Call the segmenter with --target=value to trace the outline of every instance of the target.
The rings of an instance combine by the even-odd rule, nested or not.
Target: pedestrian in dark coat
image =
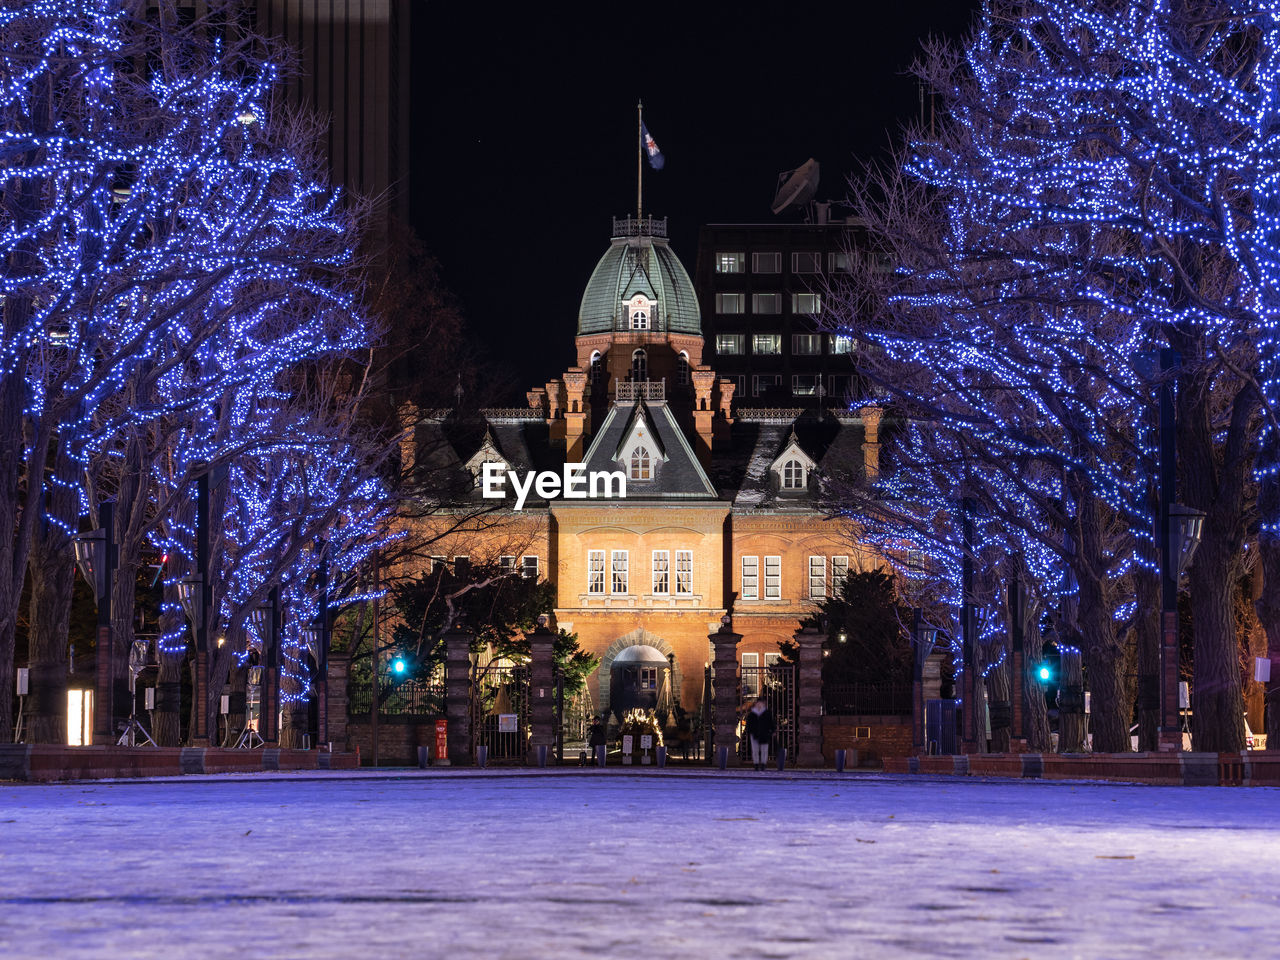
[[[774,717],[764,698],[758,698],[746,715],[746,733],[750,741],[754,770],[761,771],[767,767],[769,746],[775,729]]]

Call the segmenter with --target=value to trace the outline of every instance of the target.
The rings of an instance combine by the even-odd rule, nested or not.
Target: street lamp
[[[913,736],[913,745],[917,754],[925,751],[925,714],[923,698],[923,667],[934,648],[938,632],[937,628],[928,625],[923,619],[923,611],[917,607],[914,612],[913,635],[914,640],[912,684]]]
[[[196,630],[203,624],[204,608],[203,578],[199,576],[192,576],[179,581],[177,585],[178,598],[187,616]]]
[[[126,695],[126,678],[116,676],[111,623],[111,590],[112,572],[116,561],[113,537],[114,503],[102,503],[98,509],[100,528],[72,537],[76,564],[93,590],[97,607],[96,673],[93,726],[93,743],[109,745],[114,735],[117,712]]]
[[[1165,559],[1166,567],[1175,581],[1187,570],[1200,543],[1205,513],[1178,503],[1172,503],[1169,508],[1166,544],[1167,554]]]
[[[74,536],[72,540],[76,563],[82,575],[94,591],[95,602],[101,602],[107,591],[106,575],[107,567],[106,555],[107,547],[107,530],[98,529]]]

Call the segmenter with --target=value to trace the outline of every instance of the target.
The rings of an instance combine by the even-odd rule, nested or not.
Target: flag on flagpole
[[[665,162],[664,156],[653,138],[647,129],[647,127],[642,121],[641,125],[643,144],[651,167],[656,170],[661,170]]]

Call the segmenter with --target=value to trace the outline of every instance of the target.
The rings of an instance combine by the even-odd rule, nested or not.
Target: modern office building
[[[720,376],[736,383],[734,402],[736,407],[846,407],[853,389],[852,339],[820,330],[815,320],[825,310],[823,291],[826,278],[849,270],[850,250],[856,238],[856,224],[843,221],[814,223],[711,224],[701,229],[694,277],[706,342],[706,360]]]

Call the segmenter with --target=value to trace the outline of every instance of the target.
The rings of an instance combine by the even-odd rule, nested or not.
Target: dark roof
[[[717,493],[700,464],[691,446],[673,417],[667,403],[638,401],[634,404],[628,403],[614,404],[597,430],[584,460],[587,473],[599,471],[610,472],[627,468],[616,458],[620,446],[638,417],[645,417],[666,457],[658,461],[654,479],[650,481],[627,480],[627,499],[658,499],[717,498]]]

